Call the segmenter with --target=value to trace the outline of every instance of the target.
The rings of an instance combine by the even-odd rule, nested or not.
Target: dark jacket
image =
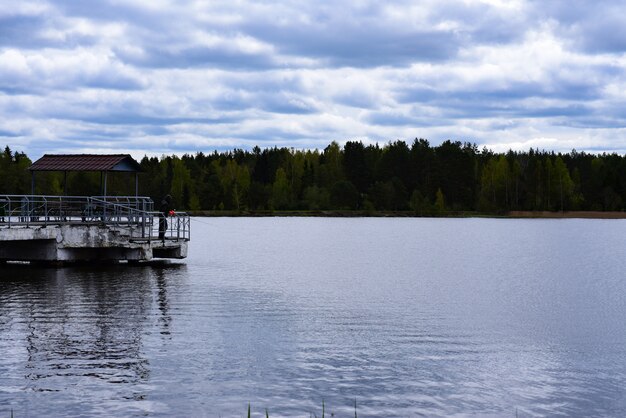
[[[159,207],[159,212],[161,212],[164,217],[168,216],[171,209],[171,198],[168,194],[161,202],[160,209]]]

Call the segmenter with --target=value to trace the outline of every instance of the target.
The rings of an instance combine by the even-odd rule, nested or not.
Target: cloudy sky
[[[0,0],[0,146],[6,144],[35,158],[46,152],[129,152],[136,156],[273,146],[321,149],[331,141],[358,140],[383,143],[397,139],[427,138],[435,145],[446,139],[476,142],[499,151],[535,147],[557,150],[626,152],[626,9],[621,1],[443,0],[324,0],[246,1],[115,0],[89,1],[64,0]]]

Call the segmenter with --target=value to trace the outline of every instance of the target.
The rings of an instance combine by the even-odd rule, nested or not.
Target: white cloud
[[[84,87],[123,89],[139,89],[145,87],[146,82],[138,71],[114,60],[109,52],[96,49],[81,49],[74,50],[43,50],[35,51],[8,49],[0,52],[0,87],[39,91],[45,91],[51,89],[69,90]]]
[[[24,0],[17,2],[10,0],[0,0],[0,18],[16,16],[38,16],[50,12],[52,8],[49,4],[41,1],[36,1]]]

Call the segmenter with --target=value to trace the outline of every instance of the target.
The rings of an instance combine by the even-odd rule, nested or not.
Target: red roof
[[[29,170],[34,171],[125,171],[136,172],[141,171],[140,164],[127,154],[111,155],[83,154],[63,155],[55,155],[47,154],[32,164]]]

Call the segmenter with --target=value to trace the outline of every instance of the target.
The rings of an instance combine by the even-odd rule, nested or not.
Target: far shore
[[[512,211],[507,214],[507,217],[516,218],[572,218],[595,219],[626,219],[626,212],[582,211],[569,211],[561,212],[539,211]]]
[[[353,210],[309,210],[275,211],[266,210],[260,211],[236,210],[199,210],[187,212],[192,216],[209,217],[442,217],[465,218],[475,217],[490,218],[528,218],[551,219],[571,219],[575,218],[586,219],[626,219],[626,212],[578,211],[551,212],[547,211],[512,211],[500,214],[467,211],[459,212],[445,212],[438,214],[417,214],[412,211],[375,211]]]

